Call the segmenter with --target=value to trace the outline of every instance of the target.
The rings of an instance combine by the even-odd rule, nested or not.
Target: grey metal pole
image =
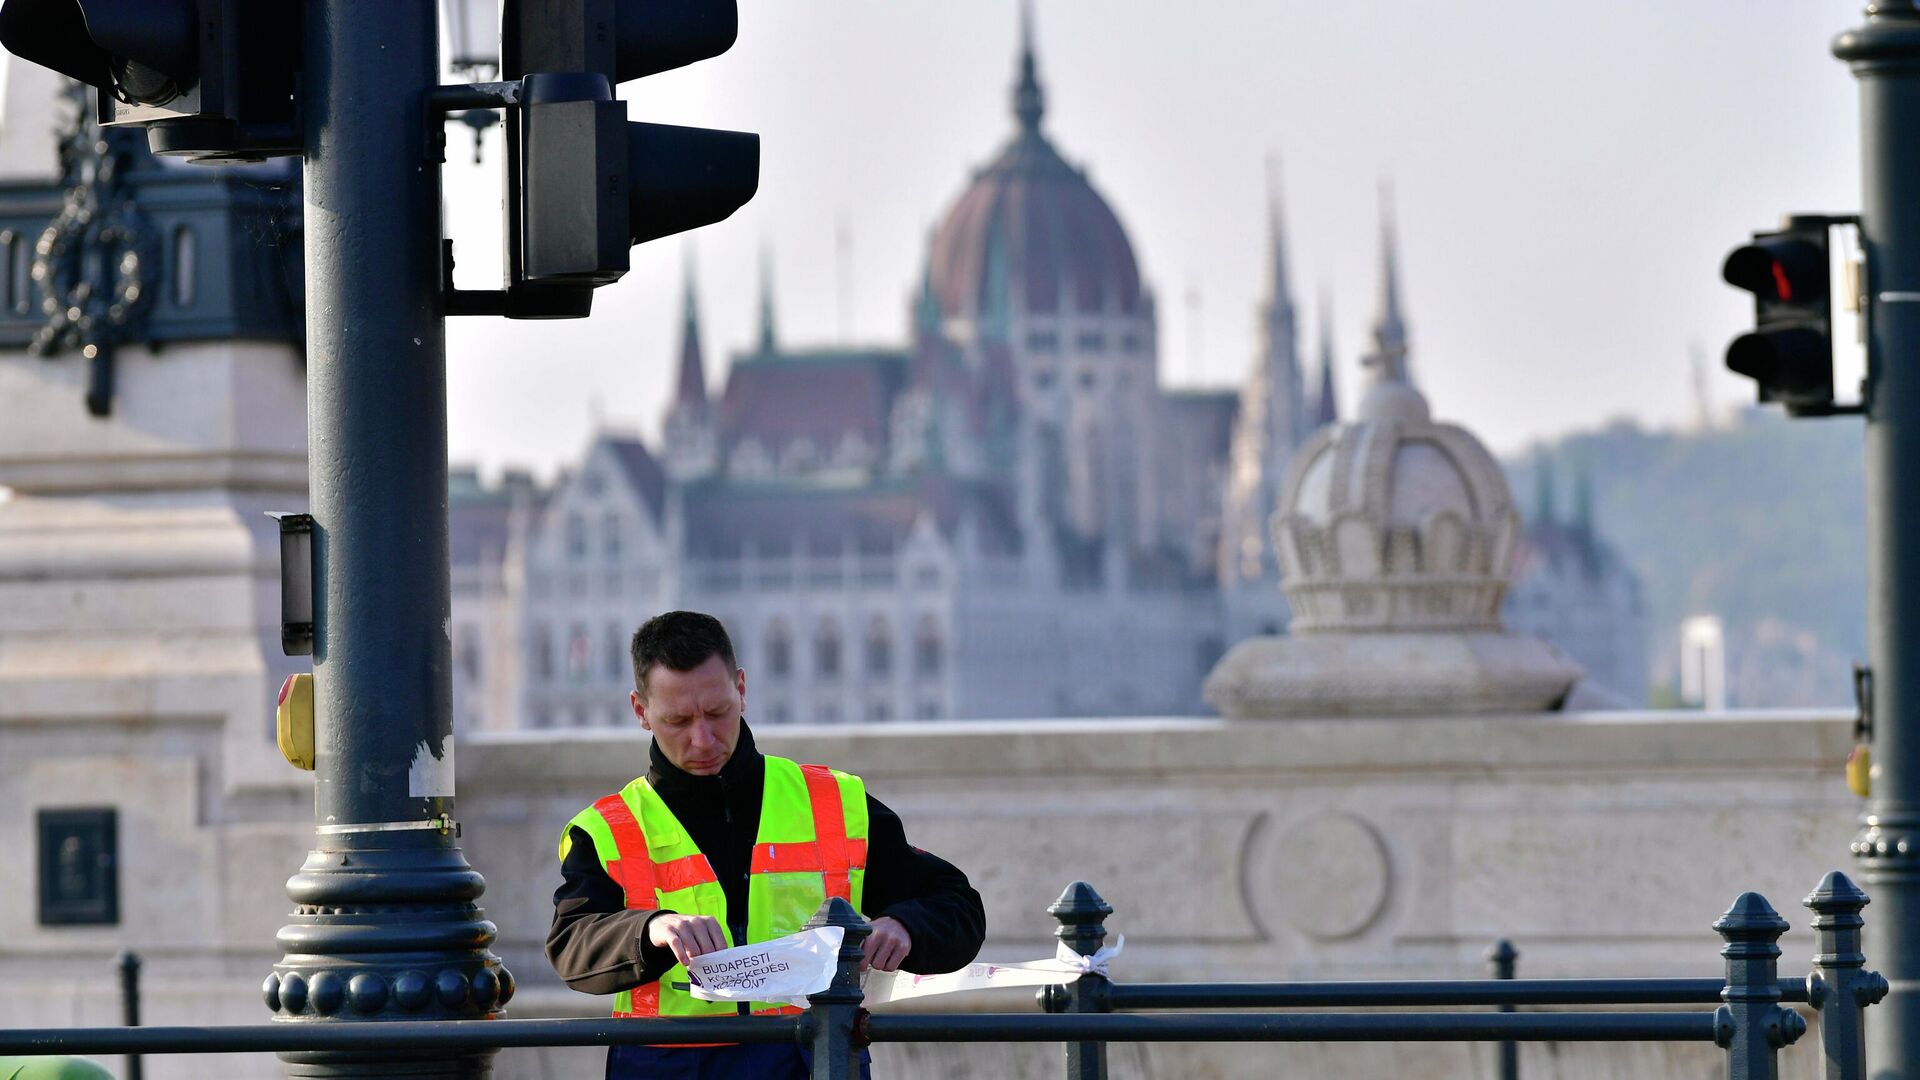
[[[473,1019],[497,1016],[513,990],[512,978],[488,948],[496,933],[476,903],[485,885],[457,847],[451,718],[444,324],[441,307],[440,178],[424,97],[436,83],[436,3],[377,0],[307,0],[302,85],[310,482],[314,531],[317,845],[287,888],[298,909],[277,937],[286,954],[264,984],[266,1003],[283,1020]],[[283,1053],[290,1077],[469,1078],[490,1073],[491,1050],[447,1054]]]
[[[140,989],[139,978],[142,962],[138,955],[130,950],[122,950],[117,958],[124,1026],[131,1028],[140,1026]],[[126,1054],[127,1080],[143,1080],[143,1062],[140,1053]]]
[[[1871,952],[1894,988],[1868,1034],[1868,1071],[1882,1080],[1920,1080],[1920,648],[1920,565],[1911,548],[1920,542],[1920,354],[1920,165],[1920,14],[1910,0],[1878,0],[1867,7],[1865,25],[1837,37],[1832,52],[1850,66],[1860,85],[1862,145],[1861,239],[1867,262],[1867,355],[1865,452],[1867,508],[1868,648],[1873,671],[1872,694],[1874,777],[1862,827],[1852,846],[1884,917],[1876,917]]]
[[[1500,939],[1486,951],[1485,957],[1489,963],[1491,977],[1496,980],[1512,981],[1515,977],[1518,952],[1508,939]],[[1518,1080],[1518,1043],[1509,1040],[1497,1044],[1497,1067],[1499,1080]],[[1512,1003],[1502,1003],[1496,1010],[1507,1014],[1516,1011]]]

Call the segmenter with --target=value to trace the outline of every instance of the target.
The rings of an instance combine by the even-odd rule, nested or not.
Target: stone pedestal
[[[280,654],[278,532],[265,511],[305,509],[304,369],[295,350],[285,345],[230,342],[178,346],[159,352],[122,348],[118,408],[109,418],[89,416],[83,403],[86,363],[74,356],[46,359],[0,352],[0,485],[12,493],[0,506],[0,723],[64,724],[93,719],[138,723],[190,717],[219,723],[227,781],[237,785],[287,768],[271,744],[272,708],[280,679],[305,665]]]
[[[1498,631],[1462,633],[1393,632],[1252,638],[1232,648],[1207,678],[1204,691],[1207,702],[1229,719],[1276,719],[1310,717],[1450,715],[1545,711],[1559,708],[1582,669],[1552,645],[1540,639]]]

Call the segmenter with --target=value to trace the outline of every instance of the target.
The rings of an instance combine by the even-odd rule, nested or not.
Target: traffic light
[[[301,4],[250,0],[5,0],[0,5],[0,44],[13,54],[97,88],[98,112],[102,124],[147,125],[150,146],[156,153],[181,155],[197,161],[246,161],[300,153],[295,96],[301,64]]]
[[[1788,216],[1781,231],[1754,234],[1752,242],[1733,251],[1726,260],[1722,275],[1728,283],[1755,294],[1755,329],[1736,338],[1726,353],[1728,369],[1757,381],[1759,401],[1783,403],[1791,413],[1827,411],[1834,401],[1834,391],[1828,227],[1834,220],[1823,216]]]
[[[630,246],[723,220],[752,198],[758,184],[759,140],[755,134],[626,121],[626,105],[613,97],[614,85],[722,54],[736,40],[737,12],[734,0],[507,0],[503,13],[502,77],[522,80],[520,107],[508,118],[508,234],[510,286],[598,286],[620,278],[629,267]]]

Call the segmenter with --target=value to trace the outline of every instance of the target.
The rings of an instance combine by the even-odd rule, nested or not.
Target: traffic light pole
[[[426,140],[427,95],[437,82],[435,4],[307,0],[302,94],[310,472],[315,560],[316,846],[287,888],[298,909],[277,937],[286,954],[265,982],[265,998],[280,1020],[474,1019],[495,1015],[513,991],[511,977],[488,948],[496,933],[476,903],[485,885],[457,848],[451,716],[444,319],[440,291],[440,171]],[[490,1073],[490,1051],[458,1055],[283,1054],[289,1077],[472,1078]]]
[[[1911,0],[1870,4],[1865,25],[1842,35],[1834,43],[1834,54],[1849,64],[1860,82],[1862,109],[1862,245],[1866,256],[1868,356],[1865,451],[1867,495],[1869,653],[1874,672],[1872,696],[1874,775],[1861,830],[1853,844],[1877,912],[1869,950],[1893,987],[1867,1027],[1869,1070],[1878,1080],[1920,1080],[1920,556],[1920,345],[1920,13]]]

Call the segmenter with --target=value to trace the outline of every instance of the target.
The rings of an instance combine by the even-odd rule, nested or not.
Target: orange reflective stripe
[[[800,765],[806,781],[813,816],[817,847],[826,895],[851,901],[850,854],[840,787],[830,768],[820,765]]]
[[[715,883],[717,879],[705,855],[698,853],[652,866],[659,890],[664,893],[690,888],[703,884]]]
[[[607,823],[620,858],[606,861],[606,869],[610,877],[622,886],[625,894],[626,907],[630,909],[651,909],[656,907],[653,864],[648,853],[644,832],[623,798],[618,793],[598,799],[593,806]]]
[[[791,842],[776,844],[759,844],[755,846],[750,869],[751,873],[786,872],[822,872],[823,868],[819,847],[815,842]],[[846,841],[850,867],[864,869],[866,864],[867,840],[859,838],[850,838]]]

